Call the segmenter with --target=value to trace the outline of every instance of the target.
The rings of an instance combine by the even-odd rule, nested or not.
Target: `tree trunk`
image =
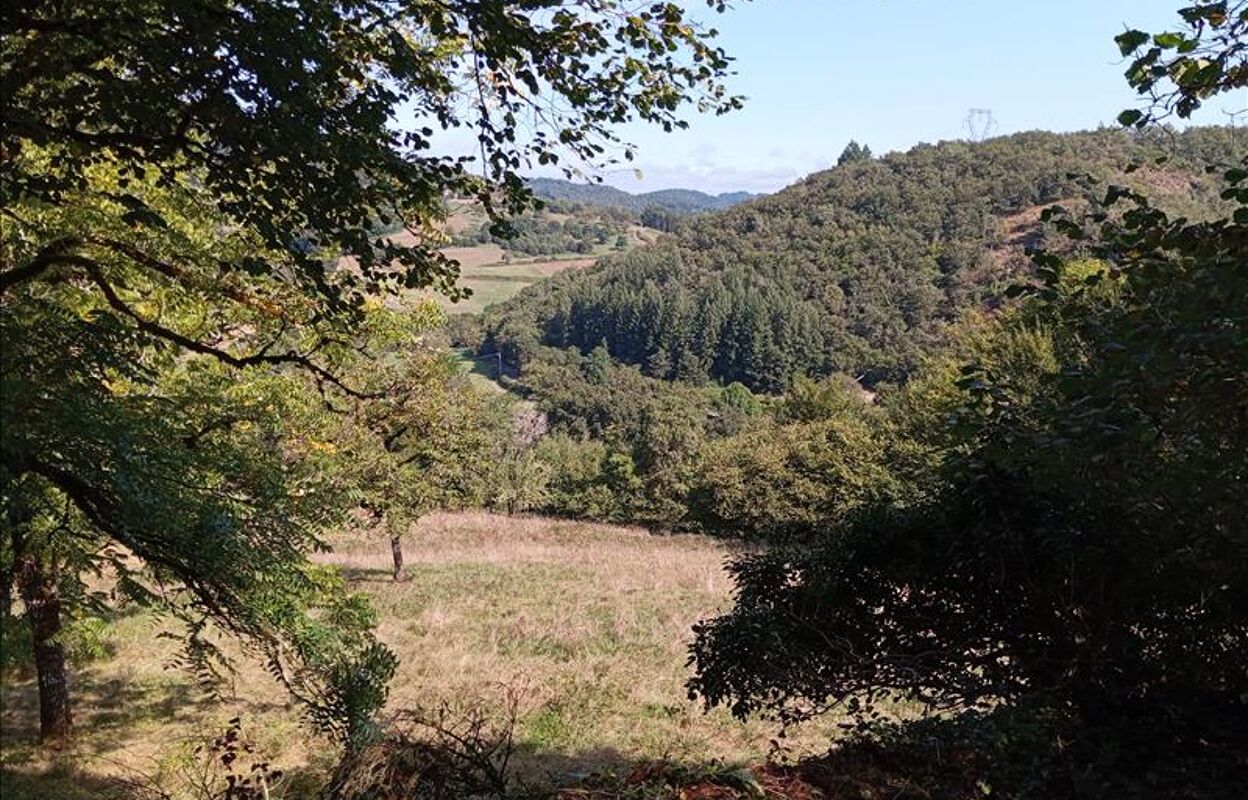
[[[63,644],[56,638],[61,629],[61,606],[55,571],[35,554],[27,554],[21,558],[18,568],[19,589],[31,629],[39,691],[40,721],[40,742],[45,743],[61,742],[71,735],[72,725],[65,654]]]
[[[393,579],[397,582],[403,580],[403,571],[404,563],[401,539],[401,535],[392,533],[390,537],[390,543],[393,560]]]

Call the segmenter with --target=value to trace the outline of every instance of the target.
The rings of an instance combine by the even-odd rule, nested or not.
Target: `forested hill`
[[[547,178],[534,178],[527,181],[528,185],[539,198],[559,200],[586,205],[622,209],[638,215],[648,209],[660,209],[678,214],[695,214],[710,211],[723,210],[757,196],[746,192],[735,192],[712,195],[700,191],[685,189],[668,189],[639,194],[633,194],[604,184],[586,184]]]
[[[1228,161],[1233,145],[1229,128],[1200,128],[1162,139],[1145,140],[1115,129],[1065,134],[1029,132],[977,143],[943,142],[819,172],[780,192],[719,213],[692,218],[655,245],[605,259],[591,270],[563,275],[534,286],[487,314],[485,349],[498,348],[518,367],[542,346],[592,348],[605,341],[612,357],[642,366],[650,375],[671,379],[739,381],[756,390],[780,391],[795,374],[852,373],[870,383],[904,378],[953,321],[970,308],[992,306],[1029,265],[1023,248],[1052,236],[1038,221],[1042,207],[1059,201],[1076,204],[1113,182],[1146,187],[1158,203],[1193,216],[1220,203],[1211,181],[1195,164]],[[1081,185],[1079,174],[1095,175],[1102,183],[1090,191]],[[1126,175],[1125,165],[1143,159],[1147,165]]]

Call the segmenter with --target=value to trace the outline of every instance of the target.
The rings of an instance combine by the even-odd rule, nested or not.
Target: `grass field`
[[[583,269],[594,264],[599,257],[618,252],[611,243],[597,245],[589,255],[568,253],[544,257],[535,257],[504,251],[499,245],[490,243],[469,247],[448,247],[442,251],[460,264],[460,285],[471,290],[472,296],[456,303],[439,294],[429,293],[448,314],[479,313],[489,306],[506,301],[527,286],[543,279],[567,270]],[[470,202],[456,201],[445,224],[446,230],[452,234],[479,227],[485,220],[484,213]],[[633,224],[626,233],[627,249],[655,241],[658,232]],[[391,236],[397,243],[411,245],[416,242],[411,233],[402,231]],[[553,219],[564,219],[568,215],[550,214]]]
[[[596,259],[570,256],[544,259],[523,257],[508,257],[498,245],[490,244],[467,248],[447,248],[444,252],[460,263],[460,284],[472,290],[472,296],[459,302],[452,302],[441,295],[433,295],[448,314],[477,313],[492,305],[505,301],[527,286],[564,270],[585,268],[592,265]]]
[[[729,551],[724,543],[696,536],[653,536],[638,530],[541,519],[515,519],[476,513],[428,517],[412,530],[405,546],[411,580],[391,582],[388,545],[362,536],[338,541],[326,560],[341,567],[356,589],[369,593],[382,617],[378,635],[401,656],[389,709],[450,703],[499,711],[513,692],[519,701],[516,766],[524,775],[569,774],[647,758],[750,760],[765,754],[772,731],[762,723],[740,724],[721,711],[707,715],[684,697],[685,658],[691,623],[726,606],[730,585],[722,564]],[[37,711],[35,686],[30,675],[5,675],[0,733],[4,756],[0,798],[16,800],[126,797],[116,781],[140,773],[157,776],[170,787],[186,781],[196,761],[193,750],[238,714],[263,750],[297,782],[322,779],[335,754],[310,737],[278,686],[257,666],[246,663],[221,701],[208,700],[185,673],[167,667],[177,648],[158,634],[166,627],[160,618],[142,611],[113,619],[104,639],[110,656],[74,670],[78,738],[70,751],[50,753],[36,749]],[[833,735],[830,721],[789,740],[798,750],[820,751]]]

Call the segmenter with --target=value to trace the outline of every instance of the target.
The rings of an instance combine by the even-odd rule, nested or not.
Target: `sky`
[[[729,88],[747,98],[744,109],[722,117],[689,113],[690,129],[668,134],[657,128],[633,123],[617,129],[623,139],[637,145],[638,157],[631,167],[600,171],[605,182],[631,192],[687,187],[714,193],[739,190],[769,193],[832,164],[851,138],[869,146],[876,155],[921,143],[968,137],[965,121],[971,108],[991,109],[997,134],[1036,129],[1071,131],[1112,124],[1119,111],[1138,102],[1122,75],[1127,65],[1112,39],[1129,26],[1152,32],[1177,28],[1179,0],[741,0],[732,0],[734,8],[721,15],[703,8],[695,14],[720,30],[719,44],[736,58]],[[1248,108],[1247,93],[1215,99],[1193,122],[1224,125],[1230,119],[1221,112]],[[702,6],[700,0],[686,0],[686,7]],[[1248,113],[1238,123],[1248,126]]]

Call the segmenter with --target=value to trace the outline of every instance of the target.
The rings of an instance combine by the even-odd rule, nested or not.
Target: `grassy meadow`
[[[491,243],[467,247],[448,247],[443,251],[461,265],[460,285],[471,290],[472,296],[455,303],[436,292],[427,292],[448,314],[479,313],[489,306],[508,300],[528,285],[567,270],[579,270],[593,265],[598,258],[616,252],[612,243],[597,245],[590,254],[565,253],[553,256],[530,256],[520,253],[508,253],[496,244]],[[444,225],[448,233],[457,234],[480,227],[487,220],[480,207],[465,201],[455,201]],[[626,233],[627,249],[654,241],[658,233],[634,224]],[[398,243],[413,244],[412,236],[404,231],[392,236]],[[546,216],[557,221],[568,219],[570,215],[546,212]]]
[[[502,715],[514,697],[517,712],[515,769],[531,779],[587,772],[647,759],[750,761],[766,755],[773,730],[760,723],[740,724],[721,711],[706,715],[684,696],[685,659],[691,624],[728,604],[730,584],[722,564],[731,551],[726,543],[698,536],[654,536],[639,530],[573,522],[467,513],[430,516],[413,528],[405,543],[409,580],[392,582],[388,544],[380,537],[343,537],[323,560],[339,567],[355,589],[368,593],[381,617],[379,635],[401,658],[387,711],[446,704]],[[169,623],[145,610],[112,618],[103,634],[104,656],[72,669],[78,737],[69,751],[49,752],[36,749],[38,715],[35,683],[29,674],[5,675],[0,728],[4,759],[0,795],[7,800],[133,797],[143,775],[170,791],[194,784],[203,759],[194,749],[221,732],[236,714],[262,753],[286,771],[286,797],[326,776],[336,754],[312,738],[276,683],[254,662],[239,661],[239,673],[218,699],[209,698],[185,671],[171,666],[178,645],[160,636]],[[796,752],[826,749],[834,720],[789,738]]]
[[[592,265],[596,258],[571,256],[551,258],[518,257],[506,254],[498,245],[489,244],[472,247],[448,248],[443,252],[460,263],[460,285],[472,290],[470,298],[455,302],[438,293],[428,293],[449,314],[478,313],[490,306],[508,300],[524,288],[547,277],[569,269],[582,269]]]

